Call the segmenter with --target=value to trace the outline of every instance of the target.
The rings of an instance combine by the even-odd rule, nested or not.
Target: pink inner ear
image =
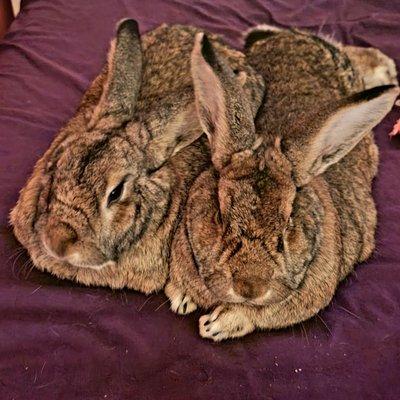
[[[197,35],[191,58],[191,67],[193,79],[197,109],[202,127],[211,142],[212,140],[212,135],[219,134],[226,128],[225,104],[224,93],[219,79],[211,67],[204,58],[202,54],[202,35]]]
[[[400,132],[400,120],[399,118],[393,127],[392,131],[389,133],[389,137],[391,138],[399,134]]]
[[[218,79],[208,64],[202,59],[195,68],[196,70],[194,78],[195,82],[196,101],[201,122],[206,133],[211,140],[211,135],[217,134],[219,130],[224,128],[225,122],[225,102],[223,92]]]

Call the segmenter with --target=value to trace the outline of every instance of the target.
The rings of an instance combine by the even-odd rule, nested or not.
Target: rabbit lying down
[[[280,328],[302,321],[314,315],[329,303],[339,282],[352,270],[355,264],[368,258],[373,250],[376,212],[371,193],[371,182],[377,170],[378,152],[370,131],[390,110],[399,92],[398,88],[391,85],[377,87],[362,91],[363,83],[341,47],[299,31],[268,29],[251,32],[247,39],[246,59],[265,80],[267,93],[259,109],[253,126],[239,86],[234,87],[228,65],[216,54],[209,54],[201,64],[197,60],[195,45],[192,67],[197,107],[202,126],[210,141],[213,168],[202,173],[191,188],[183,218],[172,245],[170,278],[166,291],[178,313],[194,309],[196,304],[205,307],[218,306],[212,313],[200,318],[200,332],[202,336],[218,341],[229,337],[241,336],[257,328]],[[219,105],[209,102],[212,95],[219,100]]]
[[[134,20],[121,22],[110,52],[108,66],[88,90],[76,115],[57,136],[50,148],[38,162],[11,215],[16,236],[28,250],[36,266],[58,276],[90,285],[107,285],[115,288],[128,287],[148,293],[164,288],[174,311],[186,314],[199,306],[213,311],[200,318],[200,335],[217,341],[242,336],[254,330],[284,327],[310,318],[329,303],[339,282],[351,271],[355,263],[365,260],[373,251],[376,213],[371,193],[371,181],[376,173],[378,153],[370,131],[390,110],[399,91],[397,87],[385,86],[364,90],[363,81],[342,47],[306,33],[272,28],[257,29],[248,35],[246,55],[230,49],[212,34],[209,40],[193,28],[163,26],[144,36],[141,45]],[[374,75],[373,69],[365,67],[365,74]]]
[[[190,65],[190,57],[197,29],[188,27],[172,27],[162,26],[139,39],[137,22],[125,19],[119,26],[108,56],[108,65],[94,81],[84,96],[76,114],[57,135],[50,147],[36,165],[31,177],[21,192],[20,199],[10,215],[16,236],[28,250],[35,265],[62,278],[71,279],[87,285],[101,285],[116,288],[128,287],[147,293],[162,289],[168,277],[170,244],[186,201],[187,193],[194,180],[211,163],[208,144],[200,126],[195,108]],[[218,37],[210,36],[215,48],[228,59],[232,67],[247,74],[246,87],[249,97],[260,99],[264,91],[263,81],[245,61],[245,54],[229,49]]]

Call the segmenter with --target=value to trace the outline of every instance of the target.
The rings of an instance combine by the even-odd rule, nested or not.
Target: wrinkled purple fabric
[[[379,174],[374,185],[374,195],[378,203],[379,221],[376,253],[370,261],[356,268],[356,272],[341,284],[332,304],[318,316],[301,325],[280,331],[256,333],[239,340],[216,344],[200,339],[197,329],[198,313],[184,317],[170,313],[164,294],[145,297],[141,293],[83,287],[31,269],[26,252],[19,253],[19,246],[8,224],[8,213],[38,158],[46,149],[59,129],[73,114],[84,91],[104,63],[109,41],[113,34],[115,23],[123,17],[133,17],[139,21],[143,33],[163,22],[193,24],[224,35],[230,44],[240,47],[240,32],[254,24],[265,23],[303,27],[329,35],[348,44],[376,46],[400,63],[400,1],[322,0],[307,2],[300,0],[131,0],[24,0],[21,12],[0,46],[0,399],[358,399],[400,399],[400,179],[400,139],[389,141],[387,134],[400,113],[395,109],[375,131],[381,154]]]

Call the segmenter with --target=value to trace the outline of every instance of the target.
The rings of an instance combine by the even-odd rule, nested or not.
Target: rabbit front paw
[[[170,305],[171,310],[179,314],[184,315],[188,314],[196,310],[197,309],[197,305],[192,301],[191,297],[187,295],[184,295],[179,298],[177,298],[172,301],[171,302],[171,307]]]
[[[168,283],[165,288],[165,293],[170,301],[170,309],[174,312],[181,315],[185,315],[190,313],[196,310],[197,306],[192,300],[190,296],[183,293],[181,290],[171,283]]]
[[[253,331],[256,328],[249,318],[242,309],[234,306],[230,308],[227,308],[223,306],[219,306],[211,313],[200,317],[199,322],[199,329],[200,335],[204,338],[210,339],[217,342],[230,338],[241,337]]]

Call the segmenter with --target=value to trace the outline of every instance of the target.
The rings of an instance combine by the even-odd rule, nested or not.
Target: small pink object
[[[400,120],[399,118],[393,127],[392,131],[389,133],[389,137],[391,138],[399,134],[400,132]]]

